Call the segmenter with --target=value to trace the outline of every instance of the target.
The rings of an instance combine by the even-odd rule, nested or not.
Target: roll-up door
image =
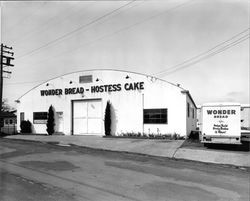
[[[80,135],[93,135],[93,134],[97,135],[101,135],[102,133],[102,107],[101,100],[89,100],[87,101],[73,101],[73,134]]]

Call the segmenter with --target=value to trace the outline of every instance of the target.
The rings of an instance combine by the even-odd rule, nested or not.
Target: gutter
[[[189,91],[187,90],[182,90],[181,93],[186,94],[187,94],[190,99],[194,105],[197,110],[197,107]]]

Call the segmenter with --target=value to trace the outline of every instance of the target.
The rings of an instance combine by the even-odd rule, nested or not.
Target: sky
[[[180,84],[184,88],[189,90],[196,104],[200,105],[207,102],[238,102],[244,104],[249,103],[249,18],[250,6],[248,0],[144,0],[136,1],[11,1],[1,2],[1,40],[4,45],[12,46],[15,54],[14,67],[8,69],[13,72],[10,77],[4,78],[3,97],[8,100],[8,104],[15,107],[15,100],[35,86],[49,79],[68,73],[82,70],[101,69],[114,69],[132,71],[152,75],[176,84]]]

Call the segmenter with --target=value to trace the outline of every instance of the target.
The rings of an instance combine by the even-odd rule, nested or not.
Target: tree
[[[55,123],[54,114],[54,110],[52,104],[49,108],[48,115],[47,125],[46,123],[47,127],[47,131],[49,135],[51,135],[55,132],[54,129]]]
[[[8,112],[15,111],[15,108],[14,108],[8,104],[8,100],[7,99],[3,99],[2,104],[2,106],[1,111]]]
[[[111,134],[111,105],[110,101],[107,101],[107,103],[105,111],[104,123],[105,129],[105,134],[106,136],[110,136]]]

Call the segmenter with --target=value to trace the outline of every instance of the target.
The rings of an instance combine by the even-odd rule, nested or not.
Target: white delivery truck
[[[201,120],[202,118],[201,125],[201,142],[205,144],[207,143],[238,144],[242,144],[241,137],[241,119],[240,115],[241,109],[241,105],[238,103],[208,103],[202,105],[201,110]]]

